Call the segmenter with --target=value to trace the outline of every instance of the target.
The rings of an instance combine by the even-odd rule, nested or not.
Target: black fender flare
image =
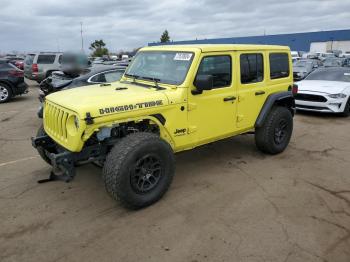
[[[288,91],[284,91],[282,92],[274,93],[268,96],[263,106],[255,123],[255,128],[260,127],[264,124],[266,118],[274,105],[277,105],[284,106],[290,110],[293,116],[294,116],[295,112],[295,100],[293,95],[292,92]]]

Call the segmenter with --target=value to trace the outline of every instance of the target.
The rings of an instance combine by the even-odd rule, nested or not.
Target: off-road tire
[[[12,89],[7,84],[1,82],[0,85],[0,89],[6,92],[7,92],[7,97],[3,97],[5,98],[3,99],[2,100],[0,96],[0,103],[5,103],[9,101],[12,97],[13,96],[12,91]]]
[[[125,207],[131,209],[139,209],[151,205],[160,199],[168,189],[172,181],[175,171],[175,160],[173,151],[169,144],[163,140],[158,135],[151,133],[142,132],[131,134],[123,138],[115,145],[107,156],[103,169],[103,178],[107,192],[115,199],[119,201]],[[143,181],[147,176],[142,172],[148,172],[145,167],[140,168],[140,163],[149,163],[144,159],[148,158],[158,160],[159,167],[155,167],[158,178],[157,182],[148,191],[142,192],[138,190],[139,182],[135,182],[137,176]],[[154,164],[152,159],[150,166]],[[143,187],[145,183],[144,181],[141,186]]]
[[[277,154],[283,152],[288,145],[292,134],[293,128],[293,116],[288,108],[279,106],[274,106],[265,120],[264,124],[260,127],[255,129],[255,141],[257,148],[261,151],[265,153],[272,154]],[[281,127],[285,126],[283,133],[279,133]]]
[[[349,117],[350,115],[350,98],[349,98],[343,112],[342,111],[341,116],[345,117]]]
[[[38,146],[36,149],[40,156],[44,161],[50,165],[52,165],[51,162],[50,158],[48,157],[44,148]],[[46,135],[46,133],[44,129],[43,125],[41,125],[38,130],[37,133],[37,137]],[[52,153],[57,153],[56,149],[55,151],[54,149]]]

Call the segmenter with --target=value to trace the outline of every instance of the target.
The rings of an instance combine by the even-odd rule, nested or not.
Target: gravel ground
[[[244,135],[205,146],[189,152],[178,154],[176,175],[170,190],[163,199],[151,207],[138,211],[125,210],[109,197],[105,191],[101,177],[101,170],[89,164],[78,168],[76,179],[72,183],[55,182],[38,185],[36,181],[48,177],[50,167],[39,158],[29,141],[41,123],[35,113],[39,105],[37,98],[37,87],[32,85],[30,93],[0,106],[0,261],[190,261],[253,261],[310,262],[315,261],[350,262],[350,119],[330,115],[298,114],[295,118],[295,130],[289,147],[284,153],[276,156],[268,156],[256,151],[253,135]]]

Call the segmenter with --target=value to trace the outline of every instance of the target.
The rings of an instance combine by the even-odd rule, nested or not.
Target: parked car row
[[[350,57],[348,58],[340,57],[336,57],[333,53],[329,56],[324,56],[324,59],[320,59],[316,56],[310,55],[306,56],[309,58],[305,59],[299,59],[299,58],[293,62],[293,73],[294,79],[295,81],[299,81],[305,78],[306,77],[313,71],[317,68],[322,67],[350,67]]]

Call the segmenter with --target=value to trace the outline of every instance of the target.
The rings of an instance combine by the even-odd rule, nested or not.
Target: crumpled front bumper
[[[71,152],[63,148],[59,148],[57,153],[51,153],[53,148],[58,148],[58,145],[47,135],[43,135],[45,136],[32,137],[32,146],[36,148],[40,147],[45,150],[47,156],[50,160],[53,169],[51,173],[49,178],[37,182],[41,183],[56,180],[62,180],[66,182],[69,182],[75,177],[76,171],[75,169],[76,165],[88,162],[105,160],[104,159],[106,155],[108,147],[104,144],[97,144],[85,147],[79,152]]]

